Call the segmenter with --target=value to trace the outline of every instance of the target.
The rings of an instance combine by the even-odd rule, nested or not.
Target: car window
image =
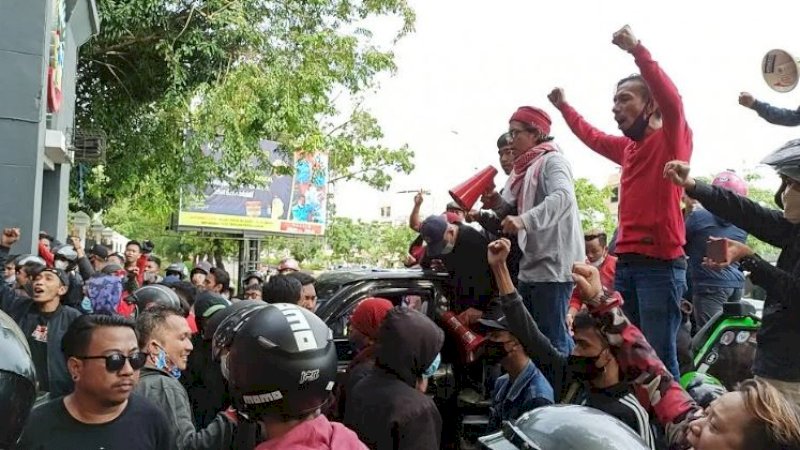
[[[334,338],[346,338],[347,336],[350,318],[357,305],[364,299],[370,297],[381,297],[391,301],[395,306],[402,305],[416,310],[427,315],[433,297],[431,291],[423,292],[416,291],[412,292],[400,293],[394,292],[382,294],[378,292],[365,296],[352,304],[334,320],[330,322],[331,328],[333,332]]]

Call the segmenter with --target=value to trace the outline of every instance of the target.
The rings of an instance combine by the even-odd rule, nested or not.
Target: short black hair
[[[597,238],[602,247],[607,247],[607,236],[605,232],[599,231],[589,231],[584,236],[585,242],[589,242]]]
[[[509,132],[505,132],[498,138],[497,142],[497,146],[498,150],[499,150],[512,144],[513,140],[510,133]]]
[[[302,288],[301,282],[297,279],[288,275],[277,274],[272,276],[262,289],[262,300],[268,303],[284,303],[299,304]]]
[[[125,247],[127,249],[128,246],[135,245],[139,248],[140,252],[142,249],[142,247],[139,241],[135,240],[130,240],[132,241],[128,241]]]
[[[210,274],[213,274],[217,284],[221,284],[223,287],[223,291],[229,290],[230,286],[230,275],[223,268],[215,267],[210,268]]]
[[[261,283],[252,283],[254,284],[246,285],[243,292],[262,291],[262,295],[263,293],[263,287]]]
[[[136,329],[138,337],[138,344],[141,350],[145,348],[148,340],[150,339],[156,329],[164,325],[169,317],[173,315],[182,316],[182,312],[173,308],[161,305],[156,305],[142,312],[137,316],[136,323]]]
[[[574,331],[583,330],[594,329],[605,342],[605,337],[602,331],[602,323],[599,321],[587,311],[579,311],[574,317],[572,325]]]
[[[147,257],[148,261],[150,261],[154,262],[160,267],[162,262],[160,258],[158,256],[151,254]]]
[[[95,329],[102,327],[128,327],[136,333],[136,324],[131,320],[122,316],[114,315],[89,314],[79,316],[71,322],[61,341],[61,349],[66,358],[78,356],[85,356],[89,346]]]
[[[292,272],[286,275],[297,279],[301,284],[301,286],[305,286],[310,284],[314,284],[316,280],[313,276],[305,272],[298,271]]]

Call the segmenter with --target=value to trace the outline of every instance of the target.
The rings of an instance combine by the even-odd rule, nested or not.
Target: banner
[[[211,183],[204,191],[202,200],[188,204],[183,201],[178,216],[178,230],[208,229],[234,233],[249,232],[320,236],[324,234],[327,202],[328,160],[326,153],[296,153],[293,159],[294,176],[273,176],[267,186],[244,188],[234,190],[226,183],[219,181]],[[270,156],[273,165],[288,164],[286,155],[278,151],[277,143],[270,141],[262,141],[262,147]]]

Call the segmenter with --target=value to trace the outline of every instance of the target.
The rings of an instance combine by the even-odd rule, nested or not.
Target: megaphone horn
[[[498,173],[497,169],[491,166],[487,166],[465,181],[453,188],[449,193],[455,202],[466,211],[470,211],[480,196],[490,190],[494,189],[494,178]]]
[[[798,74],[798,64],[800,61],[793,57],[793,55],[784,50],[778,49],[773,49],[766,53],[762,61],[762,74],[769,87],[777,92],[784,93],[792,91],[797,85],[800,78]]]

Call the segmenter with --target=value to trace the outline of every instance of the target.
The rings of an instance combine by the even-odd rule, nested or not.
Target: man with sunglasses
[[[119,316],[86,315],[78,318],[72,323],[64,336],[62,347],[75,388],[74,393],[41,405],[32,412],[20,440],[19,449],[95,449],[102,448],[120,450],[173,450],[165,416],[151,402],[132,393],[146,357],[138,348],[133,322]]]
[[[137,318],[137,326],[139,346],[148,356],[135,391],[148,399],[166,414],[170,429],[171,449],[230,449],[235,429],[235,420],[220,412],[205,428],[198,431],[195,426],[190,400],[186,390],[179,380],[182,371],[186,370],[189,355],[193,349],[191,338],[192,334],[187,322],[180,311],[165,306],[156,306],[143,311]]]
[[[68,275],[61,269],[45,268],[33,275],[32,298],[20,296],[4,283],[0,283],[0,308],[15,320],[27,337],[37,374],[38,390],[42,393],[50,393],[51,397],[64,396],[73,390],[73,383],[68,373],[66,365],[60,350],[61,340],[71,322],[80,316],[80,312],[68,306],[61,304],[61,297],[65,295],[68,289]],[[4,262],[10,248],[21,236],[18,228],[6,228],[0,238],[0,262]]]

